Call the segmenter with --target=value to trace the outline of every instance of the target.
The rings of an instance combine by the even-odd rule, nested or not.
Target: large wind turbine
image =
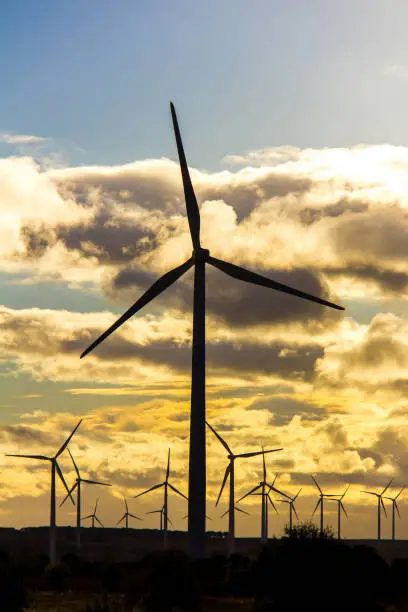
[[[103,523],[100,520],[97,515],[97,510],[99,499],[97,499],[95,503],[94,509],[92,513],[91,514],[84,517],[81,519],[84,520],[91,519],[91,527],[94,528],[95,526],[95,521],[98,522],[101,527],[104,527]]]
[[[171,484],[169,483],[170,467],[170,448],[168,451],[168,460],[167,464],[165,481],[159,484],[155,485],[133,497],[139,497],[159,488],[164,487],[164,501],[162,509],[161,519],[161,523],[163,523],[164,548],[167,548],[168,520],[168,490],[169,488],[176,493],[188,501],[188,498],[176,488]],[[154,511],[150,513],[157,512],[158,511]]]
[[[312,516],[314,516],[320,505],[320,535],[323,536],[324,532],[324,498],[332,499],[338,496],[334,494],[327,494],[323,492],[316,479],[312,475],[312,479],[319,492],[319,498],[314,510]]]
[[[58,458],[63,452],[67,446],[83,420],[81,418],[80,420],[74,429],[53,457],[49,457],[44,455],[32,455],[6,454],[6,456],[27,458],[45,461],[49,461],[51,464],[51,484],[50,507],[50,529],[49,548],[50,564],[55,566],[56,560],[56,473],[59,477],[70,497],[73,504],[75,503],[70,494],[70,492],[58,463]]]
[[[400,514],[399,509],[397,504],[397,500],[398,498],[404,490],[404,488],[402,488],[396,496],[392,498],[393,497],[384,496],[384,498],[392,502],[392,540],[395,540],[395,510],[400,518]]]
[[[332,497],[331,500],[337,503],[337,536],[339,541],[341,538],[341,512],[343,512],[347,519],[349,517],[348,516],[342,501],[348,490],[350,486],[348,484],[345,490],[342,494],[337,497]]]
[[[284,497],[290,499],[288,495],[279,490],[274,485],[277,477],[276,475],[271,485],[266,480],[266,468],[265,457],[263,453],[263,480],[256,486],[239,499],[237,503],[250,495],[260,495],[262,500],[261,513],[261,541],[266,542],[268,538],[268,500],[277,514],[278,511],[270,495],[270,491],[273,491]]]
[[[387,517],[386,509],[384,504],[383,499],[384,494],[390,486],[393,480],[392,478],[387,485],[382,491],[381,493],[372,492],[368,491],[361,491],[364,493],[376,496],[377,498],[377,539],[381,541],[381,506],[383,510],[386,517]]]
[[[287,503],[289,507],[289,530],[292,531],[293,525],[293,515],[294,513],[296,518],[299,522],[299,517],[296,510],[294,503],[297,498],[299,495],[302,489],[299,489],[299,490],[293,498],[287,499],[281,499],[277,500],[278,502],[283,503]]]
[[[183,184],[189,226],[193,247],[193,254],[186,262],[166,273],[159,279],[111,326],[82,353],[81,358],[91,351],[131,317],[170,286],[194,265],[194,288],[191,401],[189,475],[189,518],[188,523],[190,554],[196,558],[204,555],[206,494],[205,404],[205,265],[209,264],[235,279],[269,288],[340,310],[345,309],[321,298],[316,297],[219,259],[212,257],[207,249],[202,248],[200,241],[200,217],[198,205],[190,177],[182,142],[174,105],[170,103],[173,124]]]
[[[125,512],[124,514],[117,523],[118,526],[124,519],[125,521],[125,527],[127,530],[129,526],[128,521],[129,517],[139,520],[144,520],[139,517],[129,512],[126,498],[124,498],[125,508]]]
[[[101,482],[82,478],[79,471],[78,467],[73,457],[69,448],[67,448],[69,453],[75,469],[77,476],[74,484],[67,495],[61,503],[60,505],[61,507],[71,495],[77,488],[77,497],[76,520],[76,541],[77,549],[80,550],[81,542],[80,537],[81,539],[81,483],[96,485],[109,486],[113,486],[110,484]]]
[[[229,463],[225,471],[224,477],[218,497],[215,505],[217,506],[219,502],[225,485],[229,477],[230,490],[229,491],[229,508],[222,516],[228,513],[229,517],[228,540],[228,554],[232,555],[234,551],[235,525],[235,510],[244,512],[235,506],[235,478],[234,463],[237,458],[248,458],[257,456],[263,454],[283,450],[282,448],[269,450],[237,454],[234,454],[227,443],[207,421],[206,423],[208,427],[209,427],[216,437],[226,450],[228,454]]]

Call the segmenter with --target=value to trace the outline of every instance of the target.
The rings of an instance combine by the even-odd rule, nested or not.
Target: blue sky
[[[408,64],[405,24],[408,10],[403,0],[318,1],[212,0],[201,2],[154,0],[95,0],[63,2],[23,0],[5,5],[0,26],[0,71],[2,75],[2,94],[0,102],[1,129],[44,136],[74,143],[85,151],[68,151],[73,163],[118,163],[147,157],[174,156],[174,144],[170,128],[168,100],[175,99],[191,161],[196,167],[216,168],[224,154],[283,144],[305,147],[338,146],[360,143],[403,143],[408,136],[405,118],[405,97],[408,92],[408,81],[402,70],[387,74],[389,67]]]
[[[78,433],[74,450],[84,470],[116,484],[101,500],[110,516],[121,511],[122,495],[133,495],[160,479],[170,445],[179,489],[185,491],[188,453],[192,272],[143,310],[82,362],[80,352],[146,289],[153,280],[190,256],[191,249],[168,101],[174,100],[201,212],[203,244],[218,256],[345,305],[348,309],[338,317],[261,289],[255,290],[209,270],[207,309],[208,377],[208,418],[241,453],[263,444],[286,448],[281,460],[272,457],[268,469],[280,473],[282,488],[290,493],[302,486],[301,517],[308,517],[316,501],[309,474],[315,473],[326,488],[342,490],[346,482],[355,483],[348,494],[353,518],[345,528],[347,535],[371,535],[375,530],[375,510],[360,494],[361,488],[381,488],[393,476],[395,487],[408,483],[408,430],[406,391],[408,387],[408,132],[406,113],[408,87],[407,5],[401,0],[205,0],[70,0],[4,2],[0,23],[0,375],[0,441],[3,452],[53,450],[81,415],[88,417]],[[0,524],[44,524],[48,519],[47,473],[18,467],[0,453]],[[222,474],[222,450],[210,436],[208,443],[208,497],[212,512]],[[237,471],[237,490],[259,480],[259,465],[247,463]],[[238,526],[240,535],[258,533],[258,509]],[[184,528],[184,501],[171,516],[178,528]],[[158,507],[158,500],[144,499],[134,513]],[[282,531],[284,518],[278,517],[275,531]],[[219,515],[211,526],[225,528]],[[75,477],[65,460],[67,479]]]

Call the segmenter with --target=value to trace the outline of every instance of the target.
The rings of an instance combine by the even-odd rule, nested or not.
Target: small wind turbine
[[[228,512],[229,518],[228,541],[228,554],[232,555],[234,551],[235,527],[235,510],[245,512],[235,506],[235,478],[234,463],[237,458],[251,458],[263,454],[283,450],[282,448],[270,450],[253,452],[238,454],[234,454],[227,443],[207,421],[207,425],[226,450],[228,454],[229,463],[225,471],[224,477],[218,497],[215,505],[217,506],[219,502],[225,485],[229,477],[230,490],[229,491],[229,509],[221,516],[224,517]]]
[[[276,480],[276,475],[271,485],[266,480],[266,468],[265,457],[263,453],[263,480],[256,486],[239,499],[237,503],[238,503],[245,498],[251,495],[260,495],[262,499],[261,514],[261,541],[266,542],[268,538],[268,500],[277,514],[278,512],[276,507],[270,496],[270,491],[273,491],[282,496],[290,499],[288,495],[277,489],[274,485]]]
[[[294,513],[297,520],[299,521],[299,517],[296,510],[294,503],[297,498],[299,495],[302,489],[299,489],[299,490],[293,498],[287,499],[281,499],[277,500],[277,502],[282,503],[287,503],[289,507],[289,530],[292,531],[293,525],[293,513]]]
[[[176,493],[188,501],[188,498],[171,484],[169,483],[170,467],[170,448],[168,451],[168,458],[165,481],[159,484],[153,486],[139,494],[133,497],[139,497],[159,488],[164,487],[164,501],[162,509],[163,514],[161,518],[161,522],[163,523],[163,537],[164,548],[167,548],[168,518],[168,490],[169,488]]]
[[[398,498],[404,490],[404,488],[402,488],[399,492],[394,498],[390,497],[384,496],[384,498],[392,502],[392,540],[395,540],[395,510],[400,518],[400,514],[399,509],[397,504],[397,500]]]
[[[190,553],[194,559],[204,556],[206,498],[206,458],[205,433],[205,265],[209,264],[235,279],[272,289],[339,310],[345,309],[321,298],[316,297],[235,265],[211,256],[209,250],[202,248],[200,241],[200,215],[198,205],[189,173],[174,105],[170,103],[172,117],[183,184],[188,220],[193,247],[192,256],[184,263],[163,275],[112,325],[101,335],[81,354],[81,359],[130,318],[169,287],[179,278],[194,266],[194,291],[193,322],[191,405],[190,435],[188,528]]]
[[[323,536],[324,532],[324,498],[331,498],[338,497],[334,494],[327,494],[323,492],[316,479],[312,475],[312,479],[319,492],[319,499],[312,514],[314,516],[320,505],[320,535]]]
[[[164,510],[164,506],[163,506],[159,509],[150,511],[145,513],[146,514],[154,514],[159,513],[160,515],[160,532],[163,532],[163,528]],[[167,514],[167,520],[170,525],[173,526],[173,524]]]
[[[77,549],[80,550],[81,542],[80,538],[81,536],[81,483],[96,485],[109,486],[113,486],[110,484],[101,482],[82,478],[79,471],[78,467],[73,457],[69,448],[67,448],[75,469],[77,476],[74,484],[67,495],[61,503],[60,505],[61,507],[70,496],[77,488],[77,497],[76,520],[76,539]]]
[[[349,517],[348,516],[342,501],[348,490],[350,486],[348,484],[344,492],[337,498],[332,497],[331,500],[337,503],[337,536],[339,541],[341,538],[341,512],[343,512],[347,519]]]
[[[73,504],[75,504],[58,463],[58,457],[62,454],[65,449],[80,425],[83,419],[80,420],[74,429],[53,457],[49,457],[44,455],[32,455],[6,454],[6,456],[28,458],[37,460],[48,461],[51,463],[51,485],[50,508],[50,531],[49,548],[50,564],[55,566],[56,560],[56,473],[58,475],[65,488],[68,493]]]
[[[381,493],[372,492],[368,491],[361,491],[364,493],[376,496],[377,498],[377,539],[381,541],[381,506],[383,510],[386,517],[387,517],[386,509],[384,504],[383,499],[384,494],[390,486],[393,480],[392,478],[387,485],[382,491]]]
[[[124,519],[125,521],[125,527],[127,530],[129,526],[128,523],[128,518],[130,517],[139,520],[144,520],[139,517],[129,512],[126,498],[124,498],[125,508],[125,512],[124,514],[117,523],[118,526]]]
[[[105,527],[104,526],[100,520],[97,515],[97,510],[99,499],[97,499],[95,503],[94,509],[92,513],[91,514],[84,517],[81,519],[84,520],[91,519],[91,527],[94,528],[95,526],[95,521],[98,522],[101,527]]]

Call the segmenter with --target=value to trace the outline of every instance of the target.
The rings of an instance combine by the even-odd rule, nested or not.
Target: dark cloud
[[[247,409],[265,409],[273,413],[271,422],[275,426],[280,426],[288,424],[296,414],[307,420],[320,420],[325,411],[322,408],[307,402],[302,402],[291,398],[275,396],[275,397],[256,398]]]
[[[42,447],[46,449],[51,445],[55,443],[58,444],[55,435],[49,433],[45,434],[38,426],[34,427],[30,427],[23,425],[12,425],[0,427],[0,439],[4,442],[14,443],[19,448],[23,448],[23,450],[15,451],[19,453],[25,453],[27,448],[31,449],[37,444],[41,450]],[[42,449],[40,453],[41,455],[44,451]]]
[[[364,264],[350,262],[347,266],[334,268],[329,268],[325,270],[325,274],[330,278],[334,279],[344,277],[354,280],[371,283],[380,287],[383,293],[400,295],[406,293],[408,286],[408,273],[387,269],[381,268],[381,260],[379,260],[377,266],[375,263],[363,265]]]

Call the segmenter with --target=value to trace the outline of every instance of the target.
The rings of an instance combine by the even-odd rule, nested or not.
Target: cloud
[[[0,135],[0,142],[8,144],[16,145],[43,142],[50,139],[42,137],[32,135],[18,134],[14,134],[2,132]]]
[[[408,78],[408,67],[401,63],[397,62],[395,62],[387,67],[384,71],[384,75],[389,75],[401,78],[403,79]]]

